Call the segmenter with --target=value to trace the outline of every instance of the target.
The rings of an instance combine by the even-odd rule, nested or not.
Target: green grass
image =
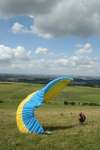
[[[38,118],[44,127],[45,128],[53,132],[52,133],[51,135],[39,135],[23,134],[19,133],[19,132],[16,126],[16,122],[15,118],[16,112],[18,105],[23,98],[30,93],[42,87],[44,85],[38,84],[34,84],[16,83],[6,84],[0,83],[0,101],[2,101],[2,103],[0,103],[0,150],[100,150],[100,107],[98,106],[77,106],[79,105],[73,106],[64,106],[63,103],[64,100],[79,102],[95,102],[100,103],[100,89],[98,88],[84,87],[77,87],[79,86],[71,87],[66,87],[61,93],[58,97],[57,97],[51,102],[45,105],[36,111],[36,114]],[[87,120],[85,124],[84,125],[80,125],[78,121],[78,115],[82,110],[87,116]]]

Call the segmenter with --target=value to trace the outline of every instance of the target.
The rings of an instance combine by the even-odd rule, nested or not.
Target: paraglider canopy
[[[46,102],[47,102],[51,100],[52,98],[57,96],[65,86],[67,86],[72,80],[72,78],[60,77],[56,79],[47,84],[47,87],[46,85],[44,89],[45,89],[44,97],[45,101]]]
[[[38,120],[36,118],[34,112],[36,109],[37,108],[42,105],[42,104],[51,100],[52,98],[53,97],[57,95],[62,89],[72,81],[72,78],[64,77],[60,77],[48,83],[46,86],[39,90],[35,92],[34,92],[25,98],[18,107],[16,115],[17,126],[20,131],[20,132],[25,133],[33,133],[40,134],[44,133],[44,130],[42,126]]]

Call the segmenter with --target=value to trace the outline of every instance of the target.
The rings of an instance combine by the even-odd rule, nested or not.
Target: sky
[[[56,75],[92,76],[100,76],[100,49],[99,51],[100,43],[100,1],[98,0],[38,0],[4,0],[0,2],[0,73],[25,74],[39,74],[49,75],[47,74]]]

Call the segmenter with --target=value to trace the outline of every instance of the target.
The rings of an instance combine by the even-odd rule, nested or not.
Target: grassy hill
[[[42,87],[44,85],[40,84],[35,84],[15,83],[0,83],[0,150],[79,150],[100,150],[100,140],[99,142],[100,136],[100,106],[85,106],[77,105],[73,106],[69,105],[65,106],[63,102],[67,100],[68,101],[81,102],[79,103],[87,102],[92,103],[90,102],[100,103],[100,88],[82,87],[74,86],[70,87],[66,87],[61,93],[60,95],[56,97],[53,101],[45,105],[37,110],[36,114],[38,118],[44,127],[46,129],[52,131],[51,135],[31,135],[22,134],[17,130],[15,116],[18,105],[22,99],[30,93]],[[84,125],[80,125],[78,121],[78,114],[82,111],[85,113],[87,117],[87,121]]]

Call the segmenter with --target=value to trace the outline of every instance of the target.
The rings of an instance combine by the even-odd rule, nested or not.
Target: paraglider
[[[28,133],[43,134],[45,132],[41,124],[37,119],[35,116],[34,111],[35,113],[36,108],[37,108],[43,105],[43,103],[45,103],[51,100],[53,98],[51,97],[57,96],[57,95],[66,85],[70,84],[70,83],[72,80],[72,78],[62,77],[60,77],[48,83],[46,86],[39,90],[35,92],[34,92],[28,96],[22,101],[18,107],[16,115],[16,119],[17,125],[18,128],[21,133]]]

